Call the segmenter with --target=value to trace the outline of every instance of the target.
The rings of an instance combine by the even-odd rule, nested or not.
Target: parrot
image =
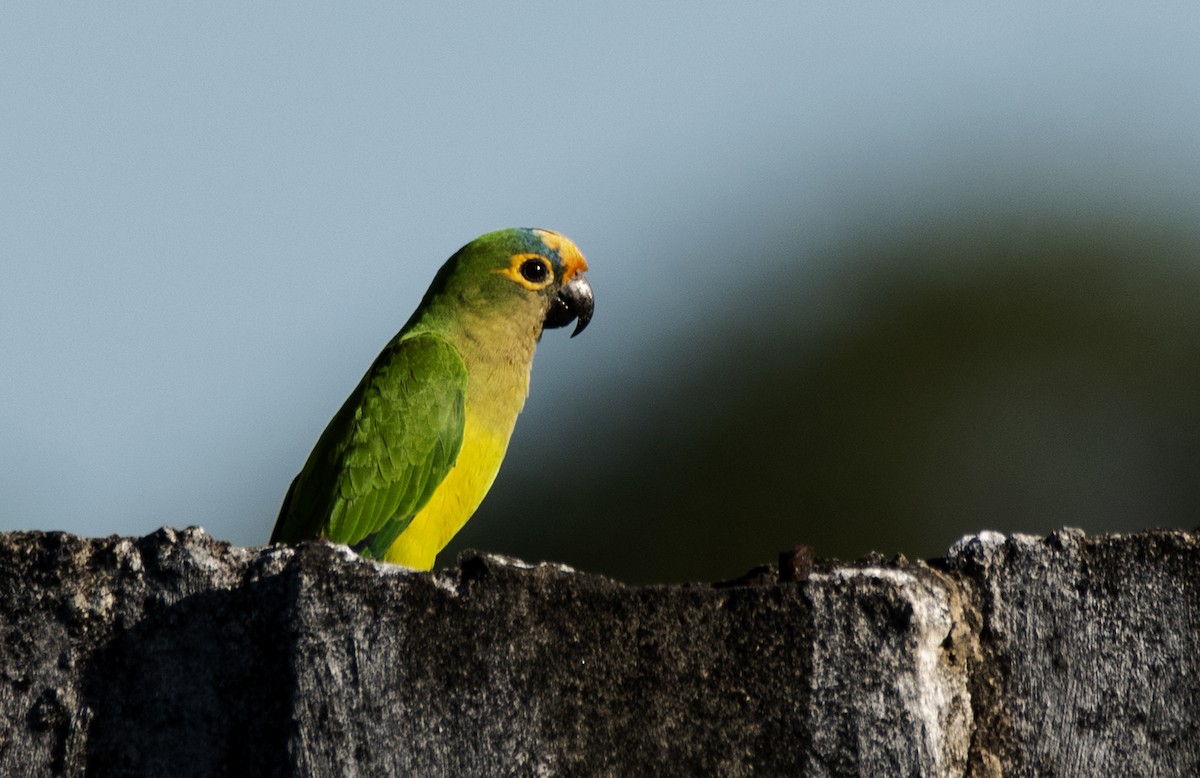
[[[462,247],[440,268],[412,316],[387,344],[327,426],[285,495],[270,543],[293,543],[314,538],[348,546],[361,556],[428,571],[441,550],[475,512],[498,475],[516,420],[528,396],[533,356],[543,330],[576,323],[571,338],[583,331],[593,316],[594,300],[584,256],[569,238],[544,228],[510,228],[484,234]]]

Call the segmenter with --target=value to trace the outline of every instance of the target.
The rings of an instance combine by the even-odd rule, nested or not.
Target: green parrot
[[[474,513],[496,477],[518,415],[527,397],[534,350],[544,328],[562,327],[577,321],[572,337],[585,329],[593,314],[593,292],[583,273],[589,266],[573,242],[558,233],[541,229],[513,228],[485,234],[460,249],[440,269],[415,312],[377,358],[323,432],[305,464],[289,488],[271,537],[271,543],[321,538],[350,546],[360,554],[417,569],[431,569],[437,554]]]

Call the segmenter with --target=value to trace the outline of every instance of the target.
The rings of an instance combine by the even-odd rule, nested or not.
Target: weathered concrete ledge
[[[1180,531],[1090,538],[1070,529],[1044,539],[984,533],[963,539],[943,561],[820,563],[800,581],[783,582],[769,569],[745,585],[628,587],[602,577],[492,556],[464,555],[457,568],[427,575],[364,562],[330,546],[234,548],[196,530],[163,530],[144,538],[85,539],[56,533],[0,534],[0,775],[691,775],[1200,775],[1200,538]]]

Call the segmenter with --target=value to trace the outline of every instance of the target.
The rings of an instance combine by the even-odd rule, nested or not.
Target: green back
[[[454,463],[461,447],[467,384],[467,370],[457,351],[443,339],[429,332],[397,337],[381,354],[325,430],[303,470],[292,483],[272,536],[272,542],[291,542],[319,536],[350,545],[366,555],[380,555],[425,504]]]

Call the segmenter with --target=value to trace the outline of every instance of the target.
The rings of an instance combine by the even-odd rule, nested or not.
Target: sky
[[[838,239],[847,226],[935,217],[948,190],[964,201],[986,189],[1033,208],[1079,192],[1131,208],[1191,218],[1200,199],[1199,10],[1190,4],[688,3],[383,4],[5,4],[0,15],[0,529],[54,529],[89,535],[143,535],[162,525],[198,525],[239,545],[265,543],[284,492],[323,427],[378,351],[408,316],[442,261],[475,235],[506,226],[544,226],[572,236],[589,260],[597,312],[588,333],[571,341],[548,332],[538,356],[527,416],[561,419],[621,382],[652,380],[693,330],[794,259],[753,251],[762,224],[778,224],[805,236],[797,254]],[[695,260],[727,246],[730,261]]]

